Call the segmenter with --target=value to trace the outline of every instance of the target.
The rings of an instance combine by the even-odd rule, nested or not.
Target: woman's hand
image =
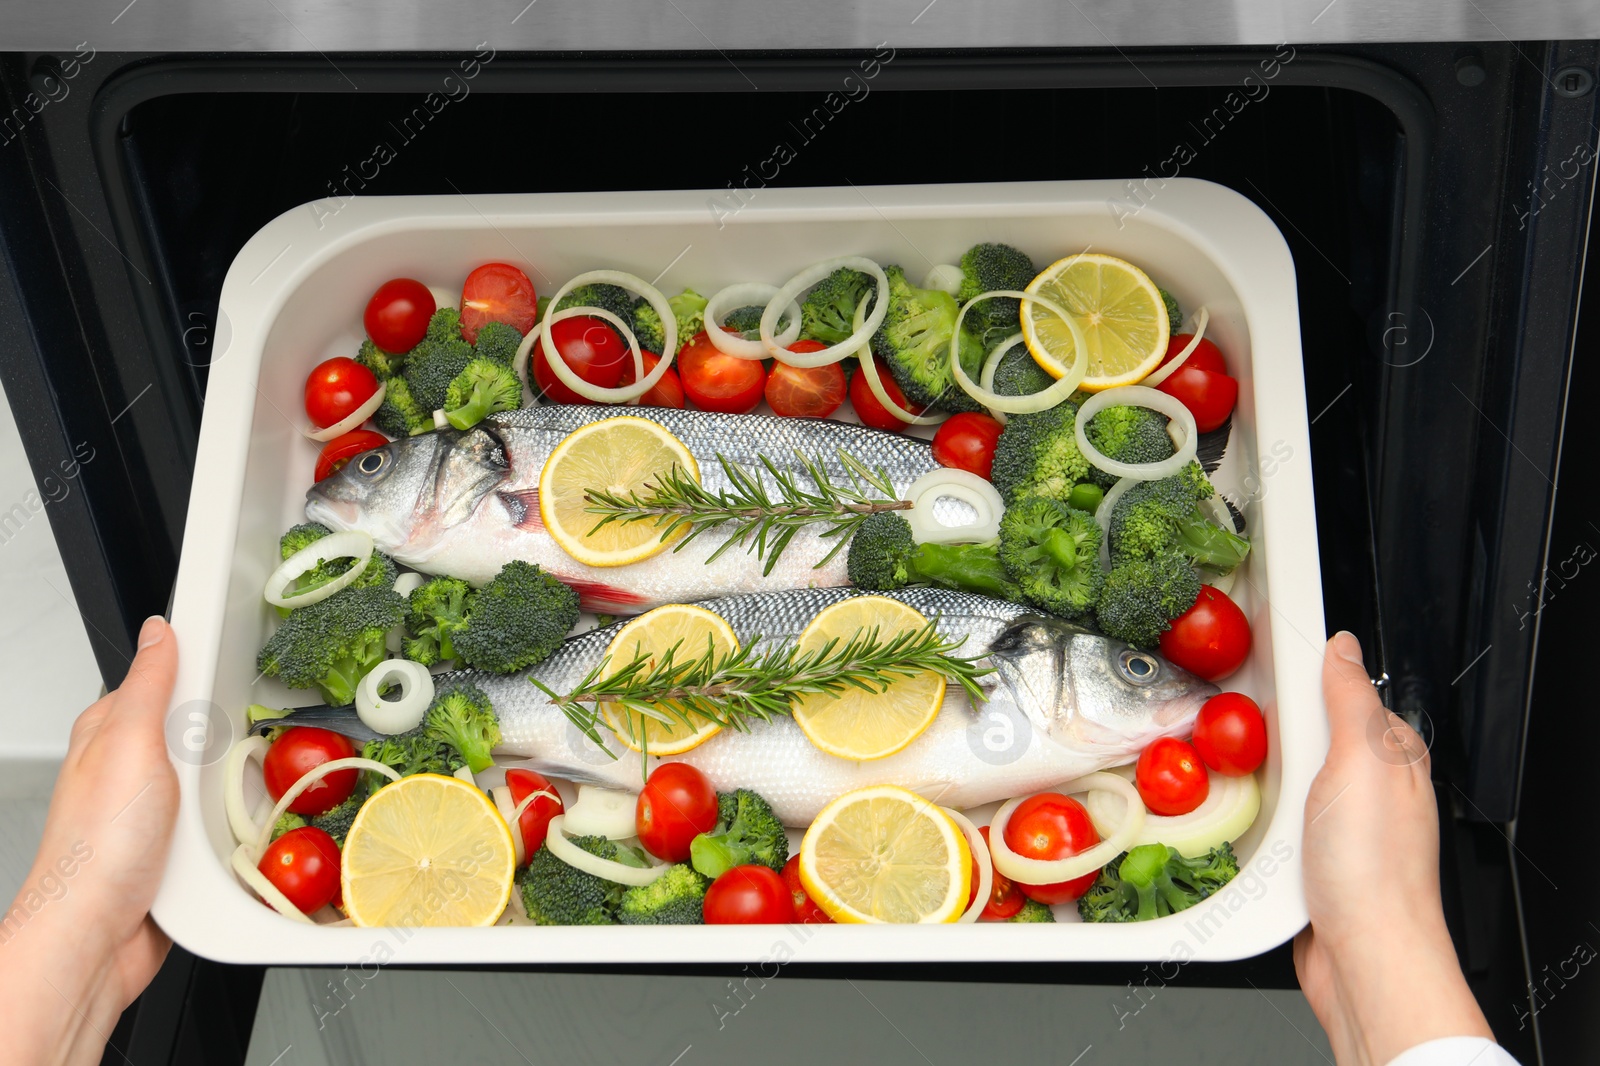
[[[1465,981],[1443,917],[1439,883],[1438,827],[1429,756],[1422,739],[1398,716],[1385,711],[1368,677],[1356,637],[1342,631],[1330,640],[1324,655],[1323,684],[1331,731],[1330,751],[1306,802],[1303,865],[1310,926],[1295,939],[1294,958],[1301,985],[1341,1064],[1381,1066],[1411,1046],[1442,1036],[1493,1036]]]
[[[77,718],[57,781],[35,863],[0,931],[0,992],[8,1001],[6,1040],[0,1044],[0,1062],[97,1063],[119,1015],[156,975],[171,943],[148,916],[164,868],[178,801],[178,786],[165,741],[164,726],[178,659],[173,630],[157,616],[143,625],[136,656],[121,686],[92,705]]]

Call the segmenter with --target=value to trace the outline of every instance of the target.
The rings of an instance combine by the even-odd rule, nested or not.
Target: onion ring
[[[956,297],[964,280],[964,274],[959,266],[945,263],[932,266],[923,279],[921,288],[941,291]]]
[[[245,765],[251,757],[263,759],[271,744],[263,737],[252,735],[239,742],[229,753],[224,770],[224,805],[230,828],[237,842],[241,844],[252,844],[259,838],[261,823],[245,810],[243,787]]]
[[[744,282],[726,286],[710,298],[702,312],[708,341],[723,354],[750,361],[769,358],[768,350],[761,341],[749,339],[722,329],[722,320],[733,310],[756,303],[767,305],[779,292],[778,287],[758,282]],[[792,298],[784,310],[790,317],[788,326],[773,339],[776,344],[785,349],[799,337],[801,326],[801,308]]]
[[[952,808],[940,807],[942,811],[953,821],[966,837],[978,867],[978,882],[976,895],[966,911],[957,919],[958,923],[975,923],[987,905],[993,887],[994,871],[990,850],[976,826],[964,815]]]
[[[310,605],[330,596],[354,582],[364,571],[374,552],[374,542],[370,534],[356,529],[329,534],[315,541],[286,558],[268,578],[263,591],[266,601],[275,606],[292,608]],[[284,594],[294,581],[320,563],[338,558],[352,558],[352,564],[346,571],[325,584],[302,593]]]
[[[469,766],[464,765],[457,768],[452,775],[455,778],[475,787],[477,786],[476,778]]]
[[[357,428],[368,420],[381,405],[386,395],[387,388],[385,382],[379,381],[377,390],[348,416],[326,428],[305,430],[303,434],[313,441],[326,442]]]
[[[1110,568],[1109,530],[1111,518],[1117,503],[1122,495],[1132,486],[1141,483],[1138,478],[1122,477],[1106,493],[1095,514],[1095,519],[1100,528],[1102,535],[1100,544],[1099,557],[1102,569],[1109,572]]]
[[[616,840],[625,839],[637,835],[637,797],[630,793],[579,784],[576,799],[572,807],[564,812],[567,817],[566,825],[571,826],[574,834],[580,836],[591,835]]]
[[[511,831],[514,853],[514,867],[519,868],[527,862],[526,846],[520,827],[514,819],[514,809],[510,799],[510,790],[508,786],[502,785],[489,788],[489,795],[501,816]]]
[[[838,362],[857,351],[879,329],[886,314],[888,303],[888,279],[884,271],[875,261],[859,256],[842,256],[812,264],[787,281],[768,304],[761,319],[761,341],[770,355],[789,366],[801,369],[815,368]],[[868,274],[877,284],[875,304],[863,324],[844,340],[813,353],[795,354],[778,345],[773,333],[784,305],[791,302],[803,291],[813,286],[840,268],[849,268]]]
[[[422,664],[406,659],[390,659],[380,663],[361,678],[356,689],[355,704],[360,720],[375,731],[389,735],[406,732],[420,725],[433,698],[435,687],[430,672]],[[379,692],[380,687],[389,684],[399,685],[401,693],[397,699],[385,698]]]
[[[962,305],[958,313],[950,344],[950,361],[954,378],[967,394],[987,408],[1013,414],[1033,413],[1054,407],[1072,394],[1087,373],[1088,363],[1087,342],[1078,323],[1058,304],[1039,295],[1013,290],[994,290],[976,296]],[[1018,397],[1002,396],[982,387],[970,378],[961,364],[959,356],[960,327],[966,313],[978,301],[996,297],[1012,297],[1039,304],[1062,319],[1074,339],[1075,358],[1072,367],[1053,384],[1040,392]]]
[[[1213,774],[1211,788],[1205,801],[1189,813],[1178,816],[1148,815],[1142,829],[1133,842],[1133,846],[1160,843],[1176,848],[1181,855],[1190,858],[1201,856],[1224,843],[1236,840],[1252,825],[1260,810],[1260,786],[1253,773],[1236,777]],[[1123,808],[1109,793],[1090,793],[1084,804],[1098,831],[1104,826],[1114,826]],[[1120,770],[1112,772],[1126,779],[1126,774]]]
[[[1162,383],[1183,364],[1196,349],[1202,339],[1209,320],[1209,311],[1202,306],[1196,313],[1195,330],[1188,344],[1172,359],[1152,372],[1138,383],[1153,387]]]
[[[1144,385],[1130,385],[1108,389],[1089,398],[1080,408],[1074,426],[1075,439],[1080,451],[1094,467],[1114,476],[1142,480],[1157,480],[1176,474],[1196,456],[1198,433],[1194,416],[1182,402],[1175,397]],[[1170,436],[1175,425],[1183,434],[1182,440],[1175,440],[1175,451],[1171,457],[1156,462],[1137,464],[1120,462],[1105,456],[1088,439],[1086,427],[1095,415],[1106,408],[1120,405],[1139,406],[1167,415],[1170,420],[1168,430]]]
[[[670,305],[658,289],[634,275],[617,270],[594,270],[577,275],[562,286],[551,299],[550,310],[535,328],[552,371],[560,381],[575,392],[596,403],[629,403],[637,400],[652,389],[664,376],[676,356],[677,326]],[[603,388],[586,382],[568,366],[553,341],[550,331],[551,324],[577,314],[599,317],[618,326],[633,355],[636,378],[634,384],[617,388]],[[637,339],[630,327],[613,314],[598,308],[569,308],[558,312],[553,310],[571,290],[580,285],[592,283],[613,284],[640,294],[658,314],[663,326],[663,347],[669,351],[661,353],[657,365],[647,374],[643,374],[643,363]]]
[[[259,828],[253,853],[257,863],[270,842],[270,835],[278,820],[300,794],[329,773],[347,769],[363,769],[380,773],[394,781],[401,780],[401,775],[391,767],[377,761],[360,757],[347,757],[320,764],[305,773],[290,786],[278,800],[264,825]]]
[[[990,849],[996,869],[1016,882],[1026,885],[1045,885],[1075,879],[1097,870],[1130,846],[1143,828],[1147,810],[1134,785],[1118,775],[1102,772],[1087,774],[1057,789],[1066,793],[1102,790],[1114,792],[1124,797],[1127,803],[1123,820],[1116,830],[1099,843],[1076,855],[1056,860],[1038,860],[1017,855],[1004,841],[1005,830],[1012,814],[1025,797],[1010,799],[998,809],[990,825]]]
[[[1003,498],[988,480],[964,470],[953,468],[938,468],[919,477],[907,490],[906,498],[914,504],[905,514],[916,543],[974,543],[992,540],[999,536],[1000,518],[1005,509]],[[978,515],[973,521],[962,525],[946,525],[935,519],[933,511],[938,499],[950,496],[970,505]]]
[[[1024,340],[1024,335],[1019,331],[1002,341],[988,356],[981,370],[979,384],[986,391],[993,392],[993,383],[1000,363],[1005,355],[1013,347]],[[1007,413],[991,407],[988,413],[1003,425],[1008,422]]]
[[[250,889],[277,912],[289,919],[307,924],[317,924],[296,907],[259,870],[259,857],[252,862],[248,844],[240,844],[231,856],[231,865],[236,873]]]
[[[612,882],[633,886],[642,886],[651,884],[670,869],[671,864],[662,864],[644,868],[636,867],[598,857],[580,848],[564,835],[564,815],[555,815],[548,824],[546,844],[555,856],[575,868]]]
[[[394,591],[404,598],[408,598],[410,593],[426,582],[427,578],[419,573],[409,571],[398,576],[393,585]],[[393,655],[398,656],[402,653],[404,638],[404,623],[390,627],[385,638],[385,648]]]
[[[868,341],[864,341],[856,353],[859,360],[859,370],[873,395],[886,412],[901,421],[911,425],[929,425],[942,423],[950,417],[950,412],[937,412],[932,415],[922,415],[912,414],[891,398],[884,387],[877,369],[876,360],[870,352],[870,335]],[[855,308],[852,330],[859,333],[863,325],[866,313],[866,301],[864,297]]]

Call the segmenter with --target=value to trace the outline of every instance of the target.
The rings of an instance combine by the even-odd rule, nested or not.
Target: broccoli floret
[[[472,591],[465,581],[448,577],[434,577],[413,591],[408,598],[406,622],[407,638],[404,643],[404,656],[426,666],[456,658],[452,637],[464,625]]]
[[[1169,318],[1169,330],[1174,333],[1178,331],[1183,319],[1181,308],[1175,296],[1167,290],[1158,286],[1158,290]]]
[[[347,799],[324,813],[312,816],[309,824],[328,833],[342,849],[351,825],[370,792],[364,783],[359,783],[356,789]]]
[[[286,833],[294,829],[304,827],[308,824],[305,818],[292,811],[285,811],[279,818],[275,824],[271,834],[271,839],[276,840]]]
[[[526,913],[536,923],[542,925],[599,925],[616,924],[618,907],[624,893],[623,885],[574,868],[550,852],[547,843],[537,850],[526,868],[518,873],[519,888]],[[576,846],[603,859],[627,861],[628,852],[614,842],[600,836],[579,836],[571,839]]]
[[[400,372],[406,355],[386,352],[376,346],[371,340],[363,340],[355,360],[370,370],[380,382],[386,382]]]
[[[1097,602],[1104,579],[1098,556],[1101,532],[1092,514],[1071,508],[1061,501],[1031,496],[1008,505],[1000,521],[999,557],[1011,578],[1020,586],[1024,598],[1037,608],[1070,618],[1091,610]]]
[[[354,562],[352,558],[344,557],[322,561],[296,579],[286,592],[292,594],[303,593],[323,585],[347,572]],[[280,557],[285,560],[295,553],[331,534],[331,529],[319,523],[302,523],[291,528],[280,539]],[[397,575],[397,569],[392,559],[380,552],[374,551],[362,574],[353,581],[350,587],[381,587],[392,586]]]
[[[1007,502],[1029,496],[1041,496],[1065,501],[1076,485],[1089,479],[1090,465],[1077,445],[1073,430],[1078,408],[1068,401],[1036,413],[1012,416],[997,441],[990,479]]]
[[[408,731],[368,741],[363,747],[362,756],[388,766],[404,776],[426,773],[434,773],[448,776],[467,764],[466,760],[453,745],[442,740],[430,730],[426,722]]]
[[[888,266],[889,302],[883,322],[871,342],[872,351],[885,362],[908,402],[920,408],[933,407],[952,411],[981,410],[981,406],[956,384],[950,365],[950,350],[958,308],[955,298],[942,291],[920,289],[910,284],[899,266]],[[973,381],[979,379],[984,351],[979,339],[963,326],[958,343],[962,367]]]
[[[577,307],[598,308],[615,314],[622,323],[631,323],[636,299],[628,290],[617,285],[605,283],[593,283],[576,287],[555,305],[554,310],[559,311]],[[600,319],[621,339],[621,335],[608,320]]]
[[[462,339],[462,328],[459,311],[454,306],[438,307],[431,317],[426,331],[424,341],[446,341]]]
[[[416,403],[404,376],[395,376],[388,381],[385,398],[374,415],[374,422],[381,431],[392,438],[402,438],[430,431],[435,428],[431,411],[425,411]]]
[[[1175,552],[1152,557],[1115,562],[1103,585],[1096,615],[1101,630],[1107,635],[1144,649],[1155,649],[1161,634],[1169,628],[1169,621],[1192,607],[1200,593],[1201,581],[1186,558]]]
[[[876,591],[888,591],[912,585],[929,584],[1013,600],[1020,599],[1021,589],[1008,575],[993,544],[949,545],[915,543],[907,520],[892,512],[882,512],[868,516],[853,533],[847,556],[847,574],[857,588]]]
[[[1209,897],[1239,874],[1238,861],[1229,842],[1195,859],[1186,859],[1174,848],[1156,843],[1138,846],[1105,864],[1090,889],[1078,901],[1079,914],[1087,922],[1123,922],[1148,920],[1182,911]]]
[[[472,596],[464,625],[454,634],[452,642],[457,655],[473,666],[499,673],[513,673],[535,665],[550,656],[579,618],[579,598],[575,590],[528,562],[517,560],[507,563],[496,577]]]
[[[1054,383],[1054,379],[1035,361],[1025,346],[1019,344],[1012,347],[1001,359],[996,369],[991,389],[997,394],[1011,396],[1030,395],[1044,390]]]
[[[1192,563],[1226,573],[1243,561],[1249,550],[1248,540],[1213,523],[1200,504],[1216,491],[1198,463],[1191,461],[1179,472],[1167,478],[1139,483],[1126,491],[1117,502],[1109,524],[1111,554],[1114,562],[1172,552],[1179,552]]]
[[[648,301],[641,299],[633,307],[630,326],[641,348],[652,353],[661,353],[665,340],[664,326],[659,314]]]
[[[703,924],[703,900],[709,881],[687,864],[676,864],[648,885],[629,887],[623,892],[616,919],[623,925]]]
[[[460,754],[473,773],[481,772],[492,764],[492,748],[501,741],[498,718],[488,697],[482,690],[467,682],[457,682],[439,686],[424,718],[421,728],[437,742],[448,745]]]
[[[681,293],[669,299],[668,304],[676,319],[677,331],[676,343],[681,348],[704,329],[703,312],[708,300],[691,289],[686,289]]]
[[[765,799],[752,790],[739,788],[732,793],[718,793],[718,822],[711,833],[700,833],[690,842],[691,862],[696,871],[713,880],[734,867],[758,862],[780,873],[788,858],[788,840],[782,825]]]
[[[753,338],[759,334],[760,323],[765,309],[762,305],[749,305],[733,310],[724,317],[723,326],[749,338]]]
[[[1133,464],[1158,462],[1171,457],[1175,449],[1167,429],[1168,417],[1147,408],[1131,405],[1119,405],[1104,409],[1095,415],[1084,429],[1089,441],[1109,459]],[[1115,484],[1117,476],[1103,471],[1091,465],[1090,478],[1103,489]]]
[[[513,326],[499,321],[492,321],[480,327],[473,346],[478,357],[493,360],[508,368],[512,366],[524,336]]]
[[[861,300],[873,286],[873,280],[862,272],[846,267],[840,267],[812,288],[802,303],[801,337],[818,341],[826,345],[838,344],[853,334],[854,314]]]
[[[1014,923],[1054,923],[1056,919],[1053,911],[1050,906],[1031,899],[1026,899],[1022,908],[1018,913],[1005,920]]]
[[[447,421],[459,431],[470,428],[492,413],[516,409],[521,405],[522,384],[510,367],[492,359],[476,358],[451,382],[446,392],[443,406]]]
[[[1031,260],[1025,253],[1011,246],[998,243],[981,243],[970,248],[961,258],[962,282],[955,299],[963,304],[982,293],[997,290],[1025,290],[1037,274]],[[997,297],[975,304],[966,315],[974,333],[983,339],[985,347],[990,347],[1021,329],[1019,299]]]
[[[431,412],[445,406],[445,395],[450,385],[475,357],[474,348],[461,336],[459,315],[454,308],[440,308],[430,319],[427,335],[407,356],[402,374],[414,406],[431,421]]]
[[[384,586],[348,587],[321,601],[292,610],[258,653],[257,666],[264,675],[278,677],[291,688],[317,688],[329,706],[343,706],[353,702],[356,685],[362,676],[386,657],[385,638],[389,629],[403,621],[405,600],[392,590],[392,582]]]

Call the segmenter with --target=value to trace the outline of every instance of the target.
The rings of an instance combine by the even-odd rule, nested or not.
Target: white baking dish
[[[161,926],[187,949],[216,960],[252,964],[455,963],[691,963],[721,961],[1151,960],[1224,959],[1252,956],[1282,943],[1306,923],[1299,854],[1304,800],[1328,744],[1318,678],[1324,628],[1293,261],[1279,232],[1259,208],[1222,186],[1183,178],[1166,183],[1135,212],[1122,182],[1076,182],[760,190],[741,207],[727,190],[352,199],[309,203],[271,221],[240,251],[225,280],[173,617],[182,655],[172,717],[182,800],[170,861],[153,911]],[[273,622],[259,595],[281,531],[300,519],[316,449],[301,437],[303,378],[317,360],[357,350],[363,302],[385,278],[408,275],[454,292],[472,267],[493,259],[517,262],[545,292],[583,269],[620,268],[654,280],[668,294],[688,284],[707,294],[738,279],[780,282],[808,262],[846,253],[903,263],[914,278],[981,239],[1015,243],[1041,264],[1089,247],[1140,263],[1188,308],[1209,307],[1210,329],[1241,382],[1235,435],[1218,481],[1242,504],[1255,547],[1232,593],[1252,620],[1255,646],[1248,665],[1227,684],[1256,696],[1267,714],[1271,744],[1260,817],[1237,847],[1243,872],[1223,892],[1181,915],[1140,924],[970,925],[931,927],[616,927],[381,930],[306,926],[277,916],[242,888],[226,865],[233,847],[221,800],[223,752],[241,734],[247,704],[306,702],[255,674],[255,653]],[[209,709],[211,736],[203,746],[181,728]]]

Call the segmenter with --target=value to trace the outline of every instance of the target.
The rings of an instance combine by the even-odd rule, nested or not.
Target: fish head
[[[1016,620],[995,639],[988,654],[1002,682],[1034,728],[1066,748],[1105,755],[1108,764],[1131,758],[1158,737],[1188,735],[1202,704],[1220,689],[1154,654],[1058,619],[1030,616]]]
[[[378,549],[407,561],[425,559],[451,529],[470,518],[477,508],[509,475],[510,464],[503,439],[491,424],[483,423],[468,431],[438,430],[396,440],[359,455],[307,491],[306,517],[337,531],[357,529],[371,534]]]

